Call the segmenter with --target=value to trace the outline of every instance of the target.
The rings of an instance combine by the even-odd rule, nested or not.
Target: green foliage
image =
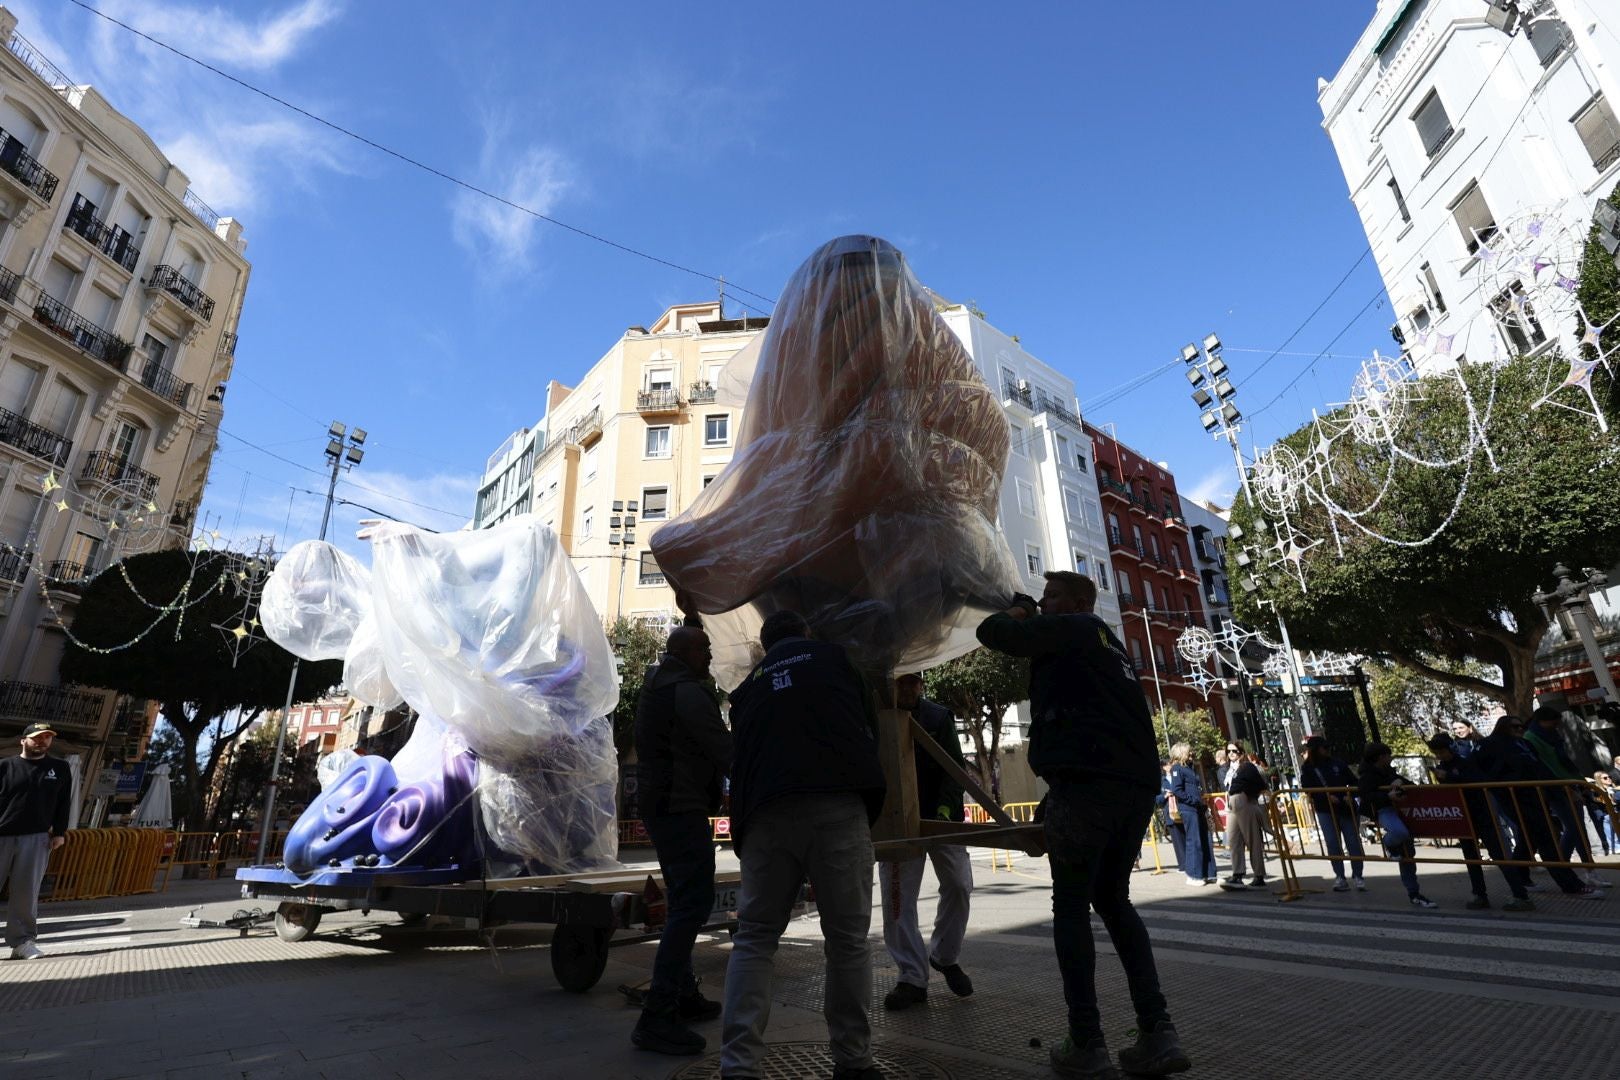
[[[950,708],[973,740],[977,767],[981,783],[999,800],[999,774],[995,764],[999,753],[1004,716],[1007,710],[1028,698],[1029,661],[984,648],[978,648],[924,673],[925,694],[931,699]]]
[[[1403,725],[1393,725],[1387,728],[1380,725],[1381,741],[1398,757],[1428,757],[1430,753],[1422,737],[1411,728]]]
[[[73,624],[73,635],[91,647],[114,648],[142,635],[132,646],[101,654],[68,643],[60,667],[61,681],[114,690],[160,702],[164,718],[184,743],[173,771],[189,807],[197,807],[222,751],[262,710],[283,705],[293,662],[292,654],[264,639],[235,656],[224,628],[257,619],[257,606],[232,588],[241,559],[228,553],[173,550],[131,557],[122,564],[129,581],[115,565],[85,586]],[[311,701],[341,680],[342,661],[301,663],[293,700]],[[199,759],[198,745],[212,726],[206,761]]]
[[[634,742],[634,723],[638,698],[649,668],[657,664],[668,637],[661,629],[620,616],[609,627],[607,633],[620,664],[620,696],[613,718],[615,748],[621,757],[628,753]]]
[[[1165,740],[1170,746],[1185,741],[1191,748],[1194,763],[1209,759],[1217,751],[1225,748],[1228,740],[1213,721],[1207,708],[1183,711],[1167,706],[1156,713],[1153,718],[1154,729],[1161,746],[1161,753],[1166,753]]]
[[[1390,461],[1386,451],[1346,437],[1332,442],[1332,494],[1339,504],[1362,514],[1362,525],[1387,535],[1415,541],[1440,530],[1432,543],[1414,547],[1386,544],[1339,520],[1343,552],[1336,547],[1326,510],[1303,502],[1292,520],[1310,536],[1326,538],[1304,556],[1308,592],[1287,572],[1261,573],[1259,591],[1235,597],[1238,620],[1263,627],[1273,621],[1266,600],[1287,620],[1295,647],[1365,653],[1395,660],[1438,681],[1473,691],[1526,715],[1532,702],[1534,654],[1549,622],[1530,594],[1550,583],[1550,569],[1559,559],[1576,566],[1611,566],[1620,560],[1620,460],[1614,436],[1600,434],[1592,420],[1565,409],[1530,407],[1568,369],[1565,360],[1548,355],[1515,360],[1498,368],[1480,364],[1424,379],[1397,424],[1396,445],[1434,460],[1458,456],[1471,420],[1457,375],[1467,382],[1497,468],[1481,454],[1447,469]],[[1260,545],[1272,539],[1255,506],[1240,496],[1232,517]],[[1316,446],[1309,424],[1281,441],[1303,461]],[[1617,411],[1606,380],[1599,397],[1612,416]],[[1479,665],[1500,669],[1500,682],[1484,678]],[[1465,486],[1459,510],[1446,521]]]
[[[1364,665],[1369,681],[1369,693],[1373,702],[1381,734],[1399,726],[1419,733],[1444,728],[1453,720],[1460,718],[1475,721],[1490,707],[1491,699],[1483,694],[1451,683],[1441,682],[1413,669],[1396,663],[1372,661]],[[1432,668],[1486,681],[1495,681],[1498,673],[1472,661],[1457,662],[1440,657],[1424,657],[1424,662]]]
[[[1620,311],[1620,269],[1597,241],[1598,226],[1594,225],[1588,239],[1579,277],[1577,297],[1591,324],[1602,327],[1611,322]],[[1610,204],[1620,210],[1620,187],[1607,198]],[[1587,346],[1589,357],[1593,354]]]

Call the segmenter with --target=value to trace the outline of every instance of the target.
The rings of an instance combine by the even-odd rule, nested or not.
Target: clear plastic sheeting
[[[325,792],[349,767],[359,756],[353,749],[343,749],[324,755],[317,761],[316,771],[320,789]]]
[[[528,515],[488,530],[435,535],[395,524],[372,530],[373,569],[323,543],[300,544],[281,561],[265,588],[261,619],[272,639],[307,659],[345,657],[345,685],[359,699],[384,707],[403,699],[419,712],[414,734],[392,761],[393,775],[411,805],[378,804],[375,815],[388,814],[386,851],[345,850],[349,858],[427,851],[411,837],[433,837],[432,857],[470,859],[472,852],[447,852],[443,836],[462,836],[463,829],[438,830],[435,815],[450,815],[463,800],[453,790],[473,783],[473,772],[459,764],[469,749],[477,758],[477,797],[489,834],[502,851],[556,872],[573,872],[614,865],[617,845],[616,797],[617,767],[609,719],[618,699],[614,660],[600,621],[556,536]]]
[[[757,659],[757,625],[771,611],[789,608],[805,616],[818,637],[845,645],[867,670],[878,675],[932,665],[973,648],[972,628],[985,613],[1007,607],[1019,583],[1015,562],[994,524],[1010,442],[1002,408],[896,248],[876,237],[848,235],[819,248],[788,282],[758,349],[740,352],[721,379],[722,386],[750,383],[734,459],[684,513],[657,530],[650,543],[661,569],[701,610],[714,643],[714,675],[723,686],[734,687]]]

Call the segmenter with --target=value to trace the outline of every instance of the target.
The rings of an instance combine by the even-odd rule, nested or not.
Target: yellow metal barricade
[[[57,901],[96,899],[153,892],[168,834],[167,830],[118,828],[76,829],[68,831],[62,845],[53,852],[48,863],[46,889],[42,891],[42,900]]]

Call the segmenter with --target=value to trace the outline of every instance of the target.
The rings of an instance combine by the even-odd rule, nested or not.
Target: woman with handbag
[[[1196,769],[1190,764],[1191,750],[1189,744],[1182,742],[1171,747],[1168,797],[1174,797],[1185,831],[1185,845],[1182,864],[1188,886],[1202,886],[1215,883],[1217,875],[1208,824],[1208,815],[1203,800],[1202,781]]]
[[[1159,809],[1160,823],[1172,849],[1178,870],[1184,870],[1184,852],[1186,841],[1186,830],[1182,813],[1175,795],[1170,792],[1172,763],[1167,759],[1161,759],[1161,790],[1156,800]]]

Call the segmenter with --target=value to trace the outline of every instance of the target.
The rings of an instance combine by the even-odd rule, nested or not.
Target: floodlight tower
[[[1212,332],[1203,339],[1202,346],[1190,343],[1182,348],[1180,358],[1186,366],[1184,374],[1192,388],[1192,399],[1200,411],[1203,429],[1216,438],[1227,440],[1232,450],[1245,497],[1250,495],[1247,473],[1238,441],[1243,416],[1234,401],[1236,390],[1231,380],[1229,367],[1221,356],[1222,344],[1218,336]]]

